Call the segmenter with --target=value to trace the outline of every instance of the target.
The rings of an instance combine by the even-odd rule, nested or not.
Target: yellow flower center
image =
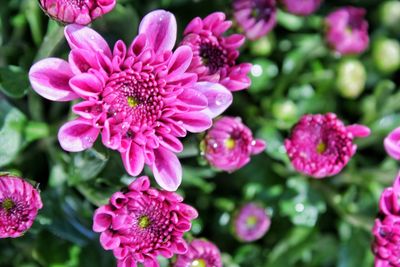
[[[15,206],[15,203],[10,199],[9,198],[5,199],[1,204],[1,207],[8,212]]]
[[[128,105],[132,108],[136,107],[139,103],[134,97],[130,96],[128,96],[127,99]]]
[[[194,260],[193,260],[190,266],[191,267],[207,267],[206,263],[204,259],[196,259]]]
[[[139,226],[143,229],[147,228],[150,224],[150,220],[147,216],[143,215],[145,216],[141,216],[139,219]]]
[[[326,144],[325,143],[321,141],[317,146],[316,149],[319,154],[321,154],[325,152],[327,147],[326,148]]]
[[[246,225],[249,227],[253,227],[257,224],[258,220],[256,216],[249,216],[246,220]]]
[[[231,138],[229,138],[225,140],[225,147],[229,149],[233,149],[235,146],[235,140]]]

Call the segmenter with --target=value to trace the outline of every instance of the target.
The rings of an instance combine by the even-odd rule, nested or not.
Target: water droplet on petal
[[[215,99],[215,103],[217,106],[221,106],[226,104],[227,102],[228,104],[229,99],[229,95],[220,93],[219,95],[218,93]]]
[[[88,148],[92,147],[94,141],[92,137],[88,136],[85,136],[82,141],[82,144],[83,148],[87,149]]]

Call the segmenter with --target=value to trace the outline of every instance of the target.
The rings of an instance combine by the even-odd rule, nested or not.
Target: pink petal
[[[174,46],[176,41],[177,29],[176,19],[172,13],[162,10],[155,10],[144,17],[140,24],[139,29],[139,34],[145,33],[148,39],[156,54],[164,53],[164,51],[171,51]]]
[[[400,127],[399,127],[395,129],[384,139],[384,147],[387,153],[393,158],[397,160],[400,160],[400,147],[399,143],[400,139]]]
[[[197,133],[202,132],[206,130],[211,127],[212,123],[212,120],[209,115],[205,114],[202,110],[202,112],[188,112],[184,113],[174,114],[173,117],[177,122],[181,121],[184,128],[190,132]]]
[[[154,154],[155,158],[154,163],[152,166],[152,170],[155,178],[158,184],[164,189],[168,191],[176,191],[180,184],[182,179],[182,168],[178,158],[175,154],[168,150],[162,147],[157,148],[159,149],[154,150]]]
[[[130,175],[135,176],[139,175],[142,170],[143,170],[144,164],[144,152],[142,147],[135,143],[135,142],[131,141],[129,147],[123,152],[121,152],[121,156],[126,170]]]
[[[69,85],[69,81],[73,74],[69,65],[66,61],[56,58],[48,58],[40,61],[34,64],[31,68],[29,72],[29,78],[33,89],[39,94],[45,98],[50,100],[57,101],[69,101],[80,97],[74,92],[72,90]]]
[[[266,147],[266,142],[264,140],[260,139],[254,139],[252,145],[252,149],[251,153],[254,154],[258,154],[264,151]]]
[[[201,18],[197,17],[196,17],[189,23],[183,33],[185,36],[189,34],[190,33],[198,33],[203,27],[203,22]]]
[[[101,233],[100,238],[100,242],[102,246],[105,250],[112,250],[120,246],[120,240],[118,236],[113,236],[113,233],[107,230],[107,231]]]
[[[59,130],[58,135],[58,139],[62,148],[67,151],[73,152],[77,152],[82,151],[89,148],[93,146],[93,144],[97,138],[100,130],[92,126],[91,122],[83,119],[77,119],[64,124]]]
[[[149,189],[150,187],[150,181],[148,177],[147,176],[143,176],[139,177],[127,187],[131,191],[145,191]]]
[[[371,132],[369,128],[363,125],[355,124],[354,124],[346,127],[347,130],[352,133],[354,137],[367,137],[369,136]]]
[[[177,103],[177,105],[183,105],[183,107],[189,108],[193,111],[197,111],[202,110],[206,108],[208,104],[208,101],[204,94],[203,94],[197,90],[193,89],[185,89],[178,97],[178,99],[183,103]]]
[[[95,76],[95,75],[87,73],[82,73],[82,74],[74,76],[69,82],[70,86],[73,90],[75,92],[83,98],[86,99],[96,97],[102,92],[104,84]]]
[[[93,217],[93,231],[98,232],[102,232],[109,228],[111,225],[114,215],[110,207],[111,206],[106,205],[98,208],[95,212],[95,213]]]
[[[176,49],[176,50],[173,55],[168,64],[168,75],[171,76],[183,74],[186,71],[190,64],[192,59],[193,54],[192,49],[188,46],[181,46]]]
[[[72,49],[84,49],[95,52],[99,52],[106,55],[107,57],[111,58],[111,51],[107,43],[102,36],[95,31],[88,27],[82,26],[75,24],[71,24],[66,26],[64,32],[66,38],[69,45]]]
[[[68,60],[70,64],[70,66],[72,70],[75,74],[79,74],[83,72],[86,72],[91,68],[99,69],[100,66],[97,60],[96,55],[94,52],[83,49],[75,49],[70,52]]]
[[[216,117],[225,111],[231,104],[233,100],[233,97],[231,92],[223,86],[217,83],[203,82],[199,82],[195,84],[194,88],[205,95],[208,100],[208,108],[203,112],[212,118]]]

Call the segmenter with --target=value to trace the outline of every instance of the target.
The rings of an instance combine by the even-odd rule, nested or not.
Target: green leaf
[[[21,68],[16,66],[8,66],[6,67],[0,67],[0,91],[6,95],[12,98],[20,98],[26,95],[27,91],[30,86],[28,78],[28,73]]]
[[[22,146],[23,142],[23,137],[22,133],[26,122],[26,116],[17,109],[13,107],[5,100],[0,100],[0,167],[4,166],[10,163],[16,157]]]

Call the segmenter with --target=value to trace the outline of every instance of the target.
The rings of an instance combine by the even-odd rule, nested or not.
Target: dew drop
[[[83,148],[87,149],[88,148],[92,147],[94,141],[92,137],[88,136],[85,136],[82,141],[82,144]]]
[[[217,106],[221,106],[225,104],[229,101],[228,95],[224,94],[217,94],[216,98],[215,99],[215,103]]]

